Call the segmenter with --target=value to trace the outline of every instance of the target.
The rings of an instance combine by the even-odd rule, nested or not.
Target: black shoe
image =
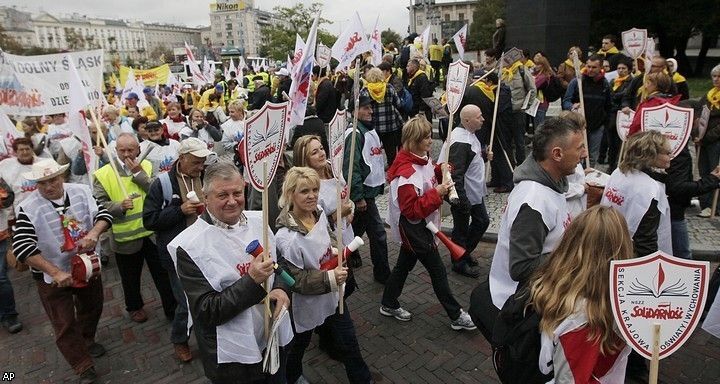
[[[106,353],[106,349],[100,344],[96,342],[93,342],[92,344],[87,347],[89,353],[92,357],[97,358],[102,356]]]
[[[480,271],[479,267],[475,266],[470,266],[469,263],[462,263],[453,265],[452,270],[459,274],[467,277],[476,278],[480,276]]]
[[[17,316],[17,315],[13,316],[10,316],[4,319],[1,323],[4,328],[6,328],[9,333],[14,334],[20,332],[23,328],[23,327],[22,323],[18,321]]]
[[[97,380],[97,374],[94,367],[92,367],[80,374],[80,375],[78,383],[81,384],[92,384],[96,382]]]

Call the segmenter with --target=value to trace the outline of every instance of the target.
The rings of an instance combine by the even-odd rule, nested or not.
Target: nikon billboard
[[[246,5],[244,1],[240,0],[218,0],[214,3],[210,3],[210,8],[211,12],[215,13],[224,12],[233,12],[245,9]]]

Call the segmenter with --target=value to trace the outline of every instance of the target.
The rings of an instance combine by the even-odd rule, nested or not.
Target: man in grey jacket
[[[511,90],[512,107],[513,123],[511,129],[511,141],[514,147],[514,156],[516,164],[521,164],[525,159],[525,131],[527,124],[525,109],[531,105],[537,94],[537,90],[535,84],[534,79],[529,69],[525,67],[519,59],[508,68],[503,70],[502,80]]]

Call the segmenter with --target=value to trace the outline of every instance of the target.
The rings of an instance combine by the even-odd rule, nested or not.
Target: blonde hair
[[[321,138],[316,135],[305,135],[298,138],[293,147],[293,162],[296,167],[309,167],[307,160],[308,150],[308,146],[311,141],[316,140],[322,145]]]
[[[286,173],[282,188],[282,193],[277,204],[281,209],[281,216],[286,214],[293,209],[293,194],[301,183],[309,183],[311,186],[320,188],[320,179],[318,174],[314,169],[307,167],[293,167]]]
[[[670,92],[672,84],[672,81],[669,75],[663,72],[647,73],[644,79],[644,84],[651,83],[655,85],[657,91],[664,93]]]
[[[376,67],[370,69],[366,72],[364,76],[366,81],[370,83],[373,83],[384,82],[385,78],[385,77],[380,69]]]
[[[241,100],[237,100],[237,99],[229,102],[228,106],[227,104],[228,111],[230,107],[232,107],[238,109],[242,112],[243,116],[245,116],[246,110],[244,104],[245,103]]]
[[[641,171],[652,167],[661,150],[665,150],[669,145],[667,138],[658,131],[650,130],[632,135],[627,140],[624,153],[623,158],[618,167],[623,173],[627,173],[633,170]]]
[[[418,144],[428,136],[432,134],[432,125],[426,118],[424,114],[420,113],[406,122],[402,129],[401,140],[402,148],[406,150],[411,151],[416,148]]]
[[[597,205],[580,214],[569,226],[555,251],[548,258],[547,262],[537,269],[529,281],[530,295],[529,303],[540,316],[540,331],[551,336],[560,323],[573,314],[579,301],[584,299],[589,332],[588,341],[598,343],[602,354],[617,351],[622,345],[614,330],[614,320],[610,302],[609,281],[610,261],[628,259],[633,256],[632,242],[627,225],[622,215],[613,208]]]

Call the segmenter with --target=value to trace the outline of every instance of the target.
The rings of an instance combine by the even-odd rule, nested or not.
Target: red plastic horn
[[[446,236],[443,232],[439,231],[433,222],[427,221],[426,228],[430,230],[448,249],[450,253],[451,257],[453,261],[457,261],[462,258],[466,251],[463,247],[459,246]]]
[[[347,260],[353,252],[357,250],[360,246],[364,245],[364,241],[360,237],[356,236],[351,243],[348,244],[344,249],[344,253],[343,260]],[[338,257],[334,256],[329,260],[321,264],[320,269],[326,271],[335,269],[338,265]]]

